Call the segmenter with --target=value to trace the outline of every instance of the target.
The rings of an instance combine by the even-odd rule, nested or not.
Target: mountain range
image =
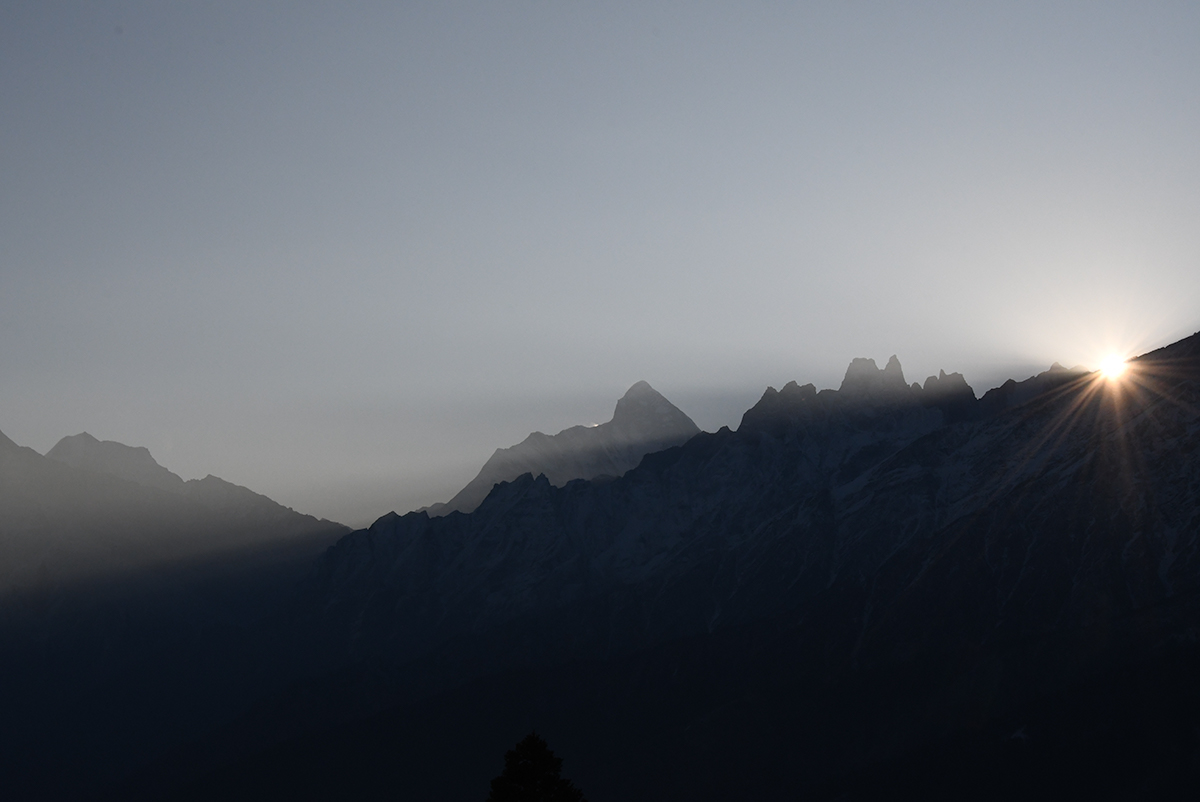
[[[565,631],[546,641],[556,651],[568,640],[609,653],[627,639],[630,649],[655,638],[678,637],[771,613],[807,586],[799,577],[772,577],[785,565],[809,564],[820,541],[812,536],[827,514],[839,519],[838,501],[857,499],[883,464],[916,442],[956,424],[989,424],[1023,399],[1087,381],[1088,373],[1056,367],[1025,382],[1007,384],[978,399],[960,374],[941,374],[921,384],[908,384],[894,355],[882,370],[870,359],[853,360],[838,391],[788,383],[780,392],[770,387],[736,430],[697,435],[682,446],[651,454],[621,481],[555,483],[531,472],[496,487],[473,516],[441,521],[422,513],[384,516],[368,529],[350,534],[322,557],[308,591],[320,615],[302,626],[306,632],[327,631],[340,641],[319,647],[324,658],[343,653],[348,661],[378,655],[405,662],[465,635],[485,632],[545,611],[603,604],[606,618],[637,625],[583,636]],[[859,499],[850,509],[880,510]],[[863,549],[853,547],[847,554],[864,558]]]
[[[124,798],[483,798],[506,750],[535,728],[565,759],[564,770],[590,799],[1184,798],[1200,777],[1200,442],[1200,334],[1132,360],[1122,380],[1061,366],[977,396],[958,373],[908,383],[898,360],[854,359],[837,391],[792,383],[765,392],[736,428],[684,436],[695,425],[645,384],[631,387],[609,424],[531,438],[497,454],[456,500],[471,512],[443,508],[383,516],[368,528],[345,534],[245,615],[178,639],[167,665],[214,665],[215,671],[172,673],[170,683],[82,684],[93,708],[119,686],[127,711],[174,704],[174,723],[126,726],[120,766],[87,764],[100,795]],[[677,444],[639,454],[629,448],[626,417],[660,422]],[[111,734],[103,718],[59,708],[35,711],[61,731],[86,720],[94,734]],[[108,446],[124,475],[165,482],[142,456]],[[25,782],[51,753],[53,733],[11,752],[27,758]],[[59,455],[98,449],[90,439],[69,443]],[[204,703],[203,711],[171,700],[186,690]]]
[[[944,374],[907,384],[899,361],[854,360],[837,391],[792,383],[766,392],[734,431],[724,429],[647,456],[617,480],[555,484],[531,473],[497,486],[471,515],[392,514],[338,541],[304,581],[278,626],[290,633],[289,665],[300,667],[289,690],[191,753],[212,770],[196,787],[202,795],[268,787],[318,795],[339,792],[372,798],[393,787],[462,800],[487,784],[488,754],[532,727],[576,758],[570,777],[597,799],[1026,798],[1080,794],[1094,798],[1156,798],[1188,786],[1200,768],[1200,696],[1192,689],[1199,618],[1200,335],[1134,360],[1123,382],[1060,366],[977,397],[959,374]]]

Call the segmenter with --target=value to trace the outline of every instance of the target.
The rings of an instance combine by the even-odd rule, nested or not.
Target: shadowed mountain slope
[[[612,420],[596,426],[574,426],[552,436],[535,431],[517,446],[497,449],[475,478],[448,502],[434,505],[426,510],[430,515],[444,515],[454,511],[469,512],[476,509],[497,483],[512,481],[523,474],[545,475],[552,486],[561,486],[574,479],[592,479],[603,476],[618,477],[637,465],[646,454],[682,444],[700,431],[690,418],[644,381],[638,381],[619,399]]]
[[[395,798],[481,799],[505,749],[533,728],[554,741],[589,800],[690,799],[1168,798],[1200,781],[1200,560],[1200,336],[1136,359],[1122,381],[1054,370],[981,399],[953,372],[908,385],[898,362],[855,361],[837,391],[792,384],[765,392],[739,425],[648,455],[617,479],[553,483],[530,473],[497,485],[473,514],[385,516],[326,550],[284,605],[213,602],[269,585],[277,602],[283,581],[304,572],[255,568],[160,613],[161,592],[119,604],[96,624],[73,618],[50,639],[38,628],[0,642],[0,687],[7,687],[4,786],[77,798],[106,787],[112,798]],[[121,482],[116,478],[43,460],[83,482]],[[0,457],[33,453],[0,439]],[[123,482],[120,486],[172,499],[176,494]],[[140,765],[140,775],[105,787]]]
[[[953,374],[932,378],[919,390],[905,383],[899,363],[854,362],[838,392],[793,384],[766,392],[735,433],[725,429],[651,455],[615,482],[553,484],[530,474],[497,487],[473,514],[433,519],[423,513],[390,515],[344,538],[324,556],[290,613],[296,660],[311,678],[220,738],[250,751],[307,731],[309,740],[274,747],[269,760],[248,757],[211,779],[206,792],[245,782],[304,784],[325,760],[349,760],[354,743],[415,743],[421,724],[454,715],[456,726],[411,764],[354,763],[363,783],[401,770],[414,794],[447,776],[435,753],[467,742],[461,731],[490,732],[501,745],[518,726],[543,728],[586,762],[571,773],[594,799],[862,798],[1021,798],[1072,791],[1098,798],[1154,796],[1196,778],[1200,698],[1184,680],[1196,671],[1200,584],[1200,336],[1136,359],[1126,381],[1106,382],[1093,373],[1043,380],[1040,393],[1006,400],[990,413]],[[486,774],[483,751],[454,761],[463,782],[443,798],[466,798]]]
[[[329,633],[354,634],[339,650],[358,656],[377,651],[408,660],[460,632],[482,632],[535,611],[579,604],[591,599],[639,608],[652,596],[654,613],[633,631],[618,633],[633,645],[652,632],[657,637],[707,630],[724,620],[757,616],[774,607],[783,591],[796,592],[795,582],[753,582],[750,563],[771,574],[780,563],[765,547],[765,527],[786,532],[807,529],[811,516],[820,517],[833,489],[852,485],[881,462],[919,438],[945,427],[951,411],[976,400],[964,382],[961,393],[915,390],[907,384],[895,357],[881,371],[872,360],[854,360],[839,391],[787,384],[780,392],[769,387],[758,404],[745,413],[739,430],[697,435],[684,445],[651,454],[620,480],[601,484],[578,481],[556,489],[548,477],[528,474],[498,486],[472,516],[432,519],[422,513],[385,516],[368,529],[345,537],[323,558],[311,592]],[[703,583],[706,603],[671,596],[695,584],[672,578],[691,571],[699,553],[736,562],[738,570],[714,568],[714,575]],[[795,548],[814,549],[811,537],[801,537]],[[594,642],[613,648],[611,632]],[[720,583],[735,582],[720,592]]]

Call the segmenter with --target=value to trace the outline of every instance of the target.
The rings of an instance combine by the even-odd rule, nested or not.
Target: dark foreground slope
[[[1170,798],[1200,771],[1197,629],[1200,618],[1200,336],[1138,359],[1128,380],[1115,384],[1064,370],[1041,376],[1031,399],[1020,386],[977,401],[957,376],[937,376],[918,389],[906,385],[898,365],[855,361],[838,393],[793,385],[767,393],[734,433],[725,429],[649,457],[618,481],[555,486],[529,476],[497,488],[474,514],[387,516],[328,551],[289,614],[294,662],[308,673],[291,690],[167,765],[148,786],[160,791],[194,771],[210,772],[188,788],[200,796],[280,791],[300,797],[479,799],[506,749],[533,726],[567,759],[565,770],[592,799],[995,798],[1061,797]]]

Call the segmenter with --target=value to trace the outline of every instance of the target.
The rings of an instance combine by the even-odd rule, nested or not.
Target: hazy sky
[[[962,371],[978,392],[1058,362],[1095,364],[1108,349],[1145,350],[1200,329],[1200,10],[1197,2],[695,4],[547,2],[425,3],[1,3],[0,8],[0,431],[44,454],[61,436],[81,432],[142,446],[186,479],[214,473],[305,511],[355,524],[452,496],[494,450],[528,434],[609,419],[616,398],[645,378],[709,430],[736,422],[767,386],[792,380],[836,387],[850,358],[899,356],[910,382],[942,369]]]

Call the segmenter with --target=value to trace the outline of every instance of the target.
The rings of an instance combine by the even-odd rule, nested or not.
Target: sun
[[[1127,366],[1126,359],[1114,354],[1106,357],[1102,360],[1100,367],[1100,371],[1103,377],[1109,380],[1114,380],[1119,378],[1125,373]]]

